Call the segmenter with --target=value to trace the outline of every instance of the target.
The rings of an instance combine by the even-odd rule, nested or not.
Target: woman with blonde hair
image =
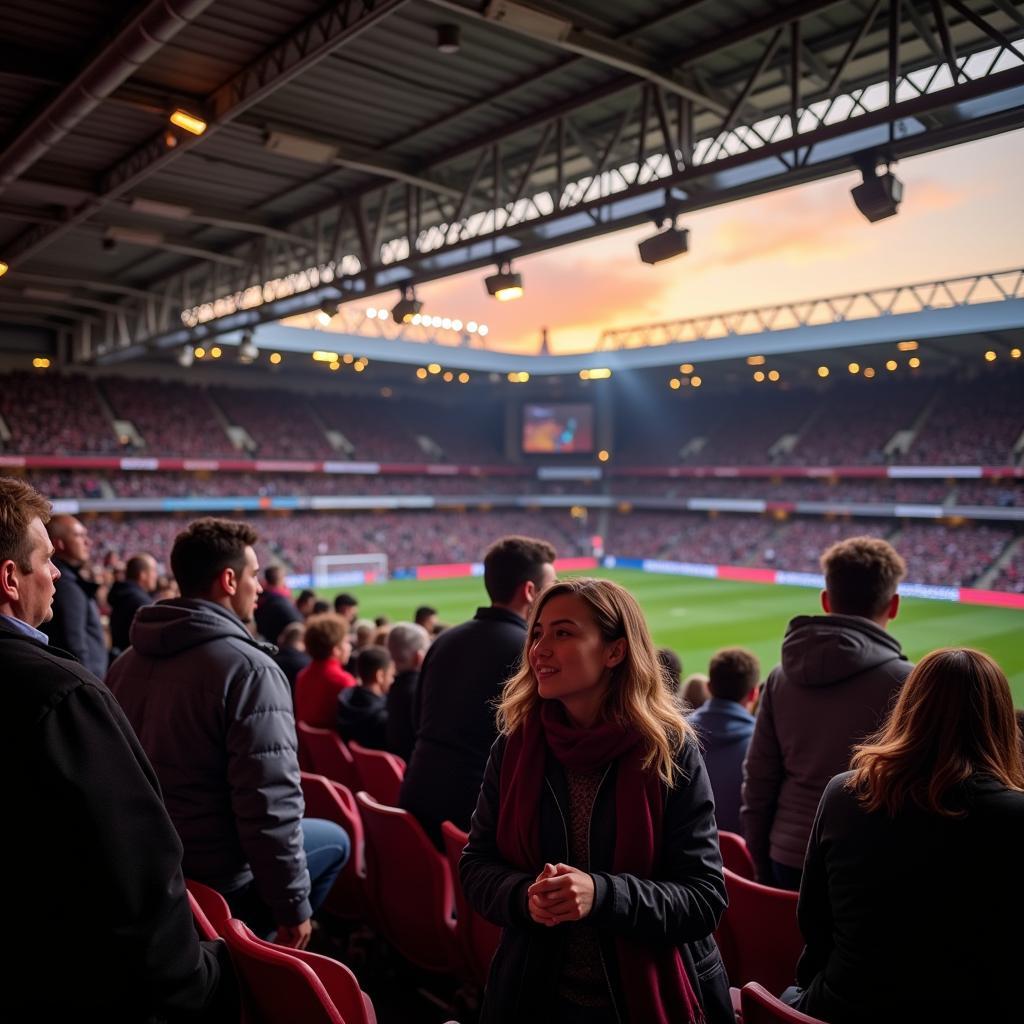
[[[1013,987],[1020,960],[1019,930],[1024,919],[1024,886],[1020,876],[1024,845],[1024,771],[1010,687],[1000,667],[985,654],[969,649],[941,649],[928,654],[910,673],[882,730],[854,750],[850,771],[833,778],[823,794],[809,842],[799,898],[799,920],[807,945],[797,971],[803,991],[787,990],[786,999],[804,1012],[828,1022],[985,1021],[1020,1019],[1020,997]]]
[[[724,969],[712,936],[726,902],[711,789],[693,733],[668,692],[639,605],[624,588],[605,580],[572,579],[550,585],[533,606],[521,667],[505,686],[498,712],[500,735],[493,746],[460,870],[467,899],[478,912],[504,929],[492,964],[480,1023],[556,1021],[560,1024],[676,1024],[734,1021]]]

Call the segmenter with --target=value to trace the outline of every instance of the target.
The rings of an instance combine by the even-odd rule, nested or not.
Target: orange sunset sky
[[[655,230],[652,224],[516,261],[515,268],[524,275],[525,295],[519,301],[501,304],[485,295],[481,270],[419,288],[427,313],[487,322],[489,348],[520,352],[536,351],[545,325],[553,352],[591,351],[604,329],[848,292],[1024,266],[1024,131],[1017,131],[901,162],[894,168],[906,188],[898,216],[870,225],[855,209],[849,189],[860,181],[857,172],[688,215],[679,222],[690,229],[690,253],[652,268],[639,262],[635,243]]]

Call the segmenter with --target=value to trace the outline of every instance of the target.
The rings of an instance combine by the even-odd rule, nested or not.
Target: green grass
[[[778,661],[780,643],[788,620],[795,615],[819,612],[817,592],[811,589],[648,574],[632,570],[612,570],[599,573],[629,588],[641,603],[656,644],[673,647],[683,659],[685,672],[705,671],[712,653],[723,646],[746,646],[759,656],[764,674]],[[972,646],[987,652],[999,662],[1010,680],[1017,706],[1024,707],[1024,611],[906,598],[891,629],[912,661],[934,648],[946,645]],[[388,615],[393,621],[411,619],[415,607],[424,603],[438,608],[442,622],[454,624],[471,617],[476,607],[487,602],[482,582],[478,577],[435,581],[397,581],[348,589],[359,598],[361,616]],[[330,600],[336,591],[322,592]]]

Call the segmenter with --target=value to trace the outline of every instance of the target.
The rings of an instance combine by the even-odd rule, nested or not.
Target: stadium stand
[[[306,403],[295,400],[295,396],[278,390],[262,389],[232,389],[221,387],[211,390],[211,398],[221,410],[229,423],[244,429],[256,446],[253,454],[264,458],[307,459],[329,459],[336,455],[325,436],[322,425],[312,416]]]

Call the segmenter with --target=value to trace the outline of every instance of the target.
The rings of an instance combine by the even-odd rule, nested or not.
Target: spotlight
[[[176,109],[169,116],[170,123],[196,136],[202,135],[207,130],[207,122],[203,119],[184,110],[180,109]]]
[[[396,305],[391,309],[391,316],[396,323],[410,323],[416,315],[420,314],[424,304],[416,299],[414,288],[405,288],[402,297]]]
[[[862,170],[863,182],[851,190],[851,194],[858,209],[868,221],[873,223],[896,214],[903,196],[903,183],[890,171],[880,174],[866,168]]]
[[[194,363],[195,353],[190,344],[185,344],[179,351],[177,358],[178,364],[184,368],[190,367]]]
[[[638,245],[639,254],[642,261],[650,265],[654,265],[688,252],[688,229],[676,228],[674,216],[666,216],[657,223],[662,224],[668,221],[668,226],[654,235],[641,241]]]
[[[488,293],[499,301],[505,302],[520,298],[524,293],[522,275],[512,271],[511,264],[506,262],[500,265],[497,273],[489,276],[485,279],[485,285]]]
[[[437,38],[436,47],[439,52],[446,54],[455,54],[459,52],[460,46],[460,29],[458,25],[454,24],[442,24],[437,27]]]
[[[7,273],[9,269],[9,264],[1,260],[0,261],[0,277]]]
[[[256,361],[259,356],[259,350],[253,340],[252,332],[246,332],[243,336],[239,346],[237,356],[238,362],[247,365]]]

